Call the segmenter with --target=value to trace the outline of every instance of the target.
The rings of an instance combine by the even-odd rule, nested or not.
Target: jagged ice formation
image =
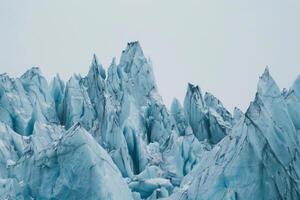
[[[162,199],[178,200],[261,199],[300,199],[300,156],[299,152],[300,116],[300,76],[289,90],[280,91],[267,68],[259,80],[256,97],[245,113],[235,107],[232,115],[215,96],[207,92],[203,94],[199,87],[189,83],[183,105],[175,98],[169,110],[163,103],[156,85],[150,60],[146,59],[138,42],[131,42],[122,53],[119,63],[114,59],[106,72],[94,54],[87,76],[74,74],[66,83],[57,74],[49,85],[38,68],[32,68],[19,78],[12,78],[5,74],[0,74],[0,199],[89,199],[138,200],[145,199],[149,200]]]

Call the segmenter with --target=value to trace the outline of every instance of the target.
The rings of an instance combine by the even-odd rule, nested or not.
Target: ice
[[[183,109],[178,99],[174,99],[171,106],[171,114],[175,121],[174,122],[176,125],[178,129],[178,131],[181,136],[193,134],[192,130],[188,122]]]
[[[0,179],[0,195],[1,199],[8,199],[23,200],[25,199],[22,193],[23,193],[23,189],[17,181],[16,179],[10,178],[8,179]]]
[[[300,92],[300,76],[299,76],[285,96],[286,104],[287,102],[288,111],[291,117],[295,127],[298,130],[300,130]]]
[[[244,115],[244,114],[239,108],[235,107],[233,113],[233,125],[237,124],[242,118]]]
[[[105,82],[106,74],[101,64],[99,64],[96,55],[94,55],[93,58],[87,77],[85,79],[90,100],[94,107],[98,117],[100,117],[99,121],[100,120],[103,120],[104,113],[105,99]]]
[[[76,75],[74,74],[71,79],[67,82],[63,101],[62,118],[62,124],[65,125],[66,129],[67,129],[74,125],[75,123],[80,122],[86,130],[90,130],[93,126],[93,123],[95,119],[96,115],[95,111],[88,95],[87,89],[84,85],[82,80],[83,80],[80,75]]]
[[[173,187],[169,180],[161,178],[151,178],[153,179],[149,179],[142,181],[134,181],[129,184],[129,187],[134,191],[140,193],[142,198],[147,198],[154,192],[158,189],[164,189],[164,190],[166,194],[162,196],[168,196],[169,192],[173,189]]]
[[[126,199],[132,199],[132,195],[127,185],[121,176],[121,174],[106,151],[93,139],[91,135],[87,132],[77,123],[66,132],[62,127],[51,125],[47,125],[36,123],[33,134],[28,138],[24,138],[16,135],[13,131],[1,123],[1,129],[8,129],[7,134],[11,134],[14,138],[3,140],[10,150],[11,146],[18,143],[24,150],[17,151],[14,157],[12,153],[6,156],[17,161],[12,165],[9,165],[7,177],[3,177],[4,170],[2,169],[1,178],[10,178],[14,177],[13,182],[3,183],[11,185],[13,183],[16,187],[11,188],[19,191],[18,186],[18,182],[24,182],[24,190],[21,194],[27,199],[30,197],[37,199]],[[18,195],[18,191],[13,194]]]
[[[177,199],[183,200],[204,199],[300,199],[300,187],[299,183],[300,171],[299,148],[300,136],[300,77],[295,81],[291,88],[281,92],[267,68],[259,80],[256,97],[244,114],[238,107],[234,109],[233,115],[227,110],[219,99],[208,92],[202,93],[199,86],[188,84],[186,95],[182,106],[179,100],[175,98],[169,111],[164,104],[156,86],[151,61],[146,58],[139,42],[130,42],[122,53],[119,63],[115,57],[106,71],[94,54],[87,75],[73,75],[66,83],[56,74],[49,87],[39,68],[33,67],[18,78],[12,78],[5,74],[0,74],[0,199],[132,199],[136,200]]]
[[[203,98],[201,90],[199,86],[195,86],[190,83],[189,82],[187,91],[184,102],[184,106],[185,114],[194,134],[200,141],[207,140],[212,144],[216,144],[230,132],[232,127],[233,120],[231,114],[225,109],[220,101],[215,97],[209,93],[206,93],[204,98]]]
[[[223,120],[228,123],[229,128],[232,123],[232,116],[230,112],[223,106],[222,102],[213,95],[211,93],[207,92],[206,92],[204,96],[204,99],[206,106],[213,110],[219,115],[220,115]]]
[[[35,121],[38,121],[46,123],[57,123],[59,122],[57,117],[55,108],[55,104],[49,90],[47,82],[45,78],[41,74],[39,68],[32,68],[22,75],[21,78],[12,79],[5,74],[1,75],[0,81],[1,99],[1,118],[0,120],[6,123],[17,132],[23,135],[31,135],[33,127]]]
[[[61,123],[62,121],[63,104],[64,95],[65,85],[64,81],[60,78],[58,74],[52,79],[50,86],[51,94],[55,104],[55,107],[57,115]]]
[[[291,119],[288,114],[286,104],[276,84],[266,68],[265,72],[261,77],[258,86],[258,92],[255,100],[250,106],[246,113],[234,127],[231,134],[227,136],[201,159],[198,165],[183,180],[181,186],[169,199],[234,199],[238,198],[247,199],[299,199],[299,186],[296,184],[299,180],[299,158],[296,132]]]

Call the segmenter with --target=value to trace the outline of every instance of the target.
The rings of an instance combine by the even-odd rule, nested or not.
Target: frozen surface
[[[12,78],[5,74],[0,74],[0,199],[117,199],[151,200],[162,199],[179,200],[217,199],[300,199],[300,164],[299,160],[300,108],[300,76],[289,89],[281,92],[267,69],[259,79],[256,96],[245,113],[236,107],[232,115],[215,96],[208,92],[203,93],[198,85],[188,84],[186,95],[183,104],[175,98],[169,111],[158,92],[150,61],[145,57],[139,42],[132,42],[123,50],[119,63],[114,59],[106,71],[94,54],[87,75],[74,74],[66,83],[57,74],[49,85],[38,68],[32,68],[19,78]]]
[[[233,120],[231,114],[225,109],[220,101],[210,93],[206,93],[204,99],[202,93],[202,92],[199,86],[195,86],[189,83],[187,91],[184,102],[184,106],[185,114],[195,136],[201,141],[206,140],[212,144],[216,144],[231,131]]]
[[[2,161],[6,160],[6,166],[1,167],[2,171],[0,184],[7,186],[0,193],[4,197],[16,198],[55,199],[132,199],[132,195],[126,183],[122,178],[121,174],[106,151],[92,138],[92,136],[77,124],[72,127],[67,131],[63,130],[61,126],[47,125],[36,123],[32,135],[28,137],[21,136],[14,133],[7,125],[0,123],[0,133],[6,137],[1,138],[1,152],[4,157]]]
[[[199,161],[200,164],[196,167],[184,178],[179,189],[175,191],[169,199],[187,199],[191,200],[196,199],[299,199],[299,151],[299,141],[297,138],[297,133],[287,108],[287,104],[278,87],[270,75],[267,68],[264,73],[260,78],[258,86],[258,90],[255,100],[251,104],[245,115],[240,115],[241,119],[234,127],[230,135],[226,137]]]

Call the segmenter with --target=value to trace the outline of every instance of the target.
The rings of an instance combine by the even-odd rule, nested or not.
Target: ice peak
[[[197,92],[197,93],[200,92],[200,89],[198,85],[193,85],[192,83],[188,83],[188,92],[194,93]]]
[[[202,102],[202,93],[200,87],[198,85],[194,85],[190,83],[188,83],[188,87],[187,91],[186,96],[190,96],[188,95],[195,97],[197,99],[201,99]]]
[[[92,64],[90,65],[95,66],[93,65],[97,66],[98,64],[98,60],[96,55],[94,52],[92,60]]]
[[[8,80],[12,80],[11,79],[7,73],[4,73],[0,74],[0,81],[3,82]]]
[[[126,50],[132,49],[136,51],[142,51],[141,45],[140,45],[139,41],[135,41],[127,43],[127,49]]]
[[[266,76],[270,76],[269,68],[268,64],[265,68],[263,75],[264,76],[265,75]]]
[[[131,61],[135,58],[141,57],[144,58],[144,56],[143,51],[139,42],[137,41],[133,42],[128,43],[126,49],[122,51],[121,59],[120,62],[122,63],[127,61]]]
[[[106,78],[106,74],[104,69],[101,64],[99,64],[97,57],[94,53],[93,55],[92,62],[90,66],[90,69],[88,74],[90,75],[94,75],[93,74],[97,76],[99,76],[100,75],[102,79],[105,79]]]
[[[60,86],[61,87],[63,87],[64,83],[64,82],[60,77],[58,73],[56,74],[55,75],[52,80],[51,83],[51,85],[55,85],[56,84]]]
[[[278,86],[272,77],[269,71],[269,69],[270,68],[266,67],[264,73],[260,76],[257,88],[258,94],[262,95],[263,96],[273,97],[280,96],[281,94],[280,90]]]
[[[243,115],[244,117],[244,114],[239,108],[235,107],[233,113],[233,117],[236,124],[242,117]]]
[[[188,83],[188,86],[185,98],[184,102],[185,100],[185,106],[186,108],[186,103],[192,101],[202,108],[206,107],[205,106],[204,100],[203,99],[201,90],[199,86],[198,85],[194,85],[190,83]]]
[[[180,101],[176,98],[174,98],[171,105],[171,113],[175,113],[179,111],[177,110],[181,110],[182,108]]]
[[[41,71],[39,67],[32,67],[32,68],[26,71],[21,77],[24,78],[30,78],[36,76],[42,76],[42,75]]]
[[[14,79],[9,77],[10,76],[6,73],[2,73],[1,75],[0,73],[0,88],[2,87],[6,88],[10,88],[10,85],[11,87]]]

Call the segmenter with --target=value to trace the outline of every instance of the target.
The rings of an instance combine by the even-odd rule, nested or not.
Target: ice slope
[[[63,102],[64,96],[65,84],[63,80],[62,81],[58,74],[53,78],[53,79],[50,84],[50,88],[51,90],[50,92],[55,104],[55,108],[57,116],[60,122],[64,119],[62,119],[63,113],[62,115],[63,109]]]
[[[55,124],[59,122],[56,113],[55,108],[55,104],[49,90],[47,82],[45,78],[41,74],[39,68],[33,68],[29,70],[19,78],[13,79],[5,74],[0,75],[0,108],[1,112],[0,116],[0,120],[6,123],[14,130],[18,133],[22,135],[31,135],[35,121],[54,123]]]
[[[300,130],[300,92],[300,76],[299,76],[289,91],[285,96],[286,102],[287,102],[288,110],[289,112],[296,129],[299,130]]]
[[[77,123],[66,132],[61,126],[47,125],[36,123],[32,135],[25,137],[15,134],[6,124],[0,123],[1,141],[1,156],[5,156],[1,160],[6,162],[6,166],[1,166],[1,183],[5,189],[0,190],[1,197],[11,199],[17,198],[22,199],[114,199],[132,199],[132,195],[127,185],[121,176],[121,174],[106,151],[93,139],[91,135],[87,132]]]
[[[94,54],[87,75],[74,74],[66,83],[57,74],[49,85],[38,68],[32,68],[19,78],[11,78],[5,74],[0,75],[0,198],[9,199],[132,199],[136,200],[175,199],[299,199],[299,179],[300,165],[299,161],[300,107],[300,78],[298,78],[290,89],[282,93],[266,69],[259,82],[256,97],[245,114],[236,107],[232,115],[217,98],[207,92],[203,94],[199,87],[189,83],[183,105],[175,98],[172,104],[170,110],[164,105],[155,82],[151,62],[145,57],[139,42],[130,42],[122,53],[119,63],[114,59],[106,71]]]
[[[62,118],[62,124],[68,129],[76,123],[79,122],[85,129],[89,131],[93,126],[96,115],[95,111],[93,107],[87,92],[87,90],[80,75],[73,75],[71,79],[67,82],[63,100],[62,105],[63,103],[62,115],[61,120]]]
[[[192,129],[195,136],[201,141],[206,140],[212,144],[216,144],[231,131],[233,120],[231,114],[227,111],[219,100],[210,93],[206,93],[204,99],[202,93],[202,92],[199,86],[195,86],[189,83],[188,87],[184,101],[184,106],[185,114]]]
[[[260,77],[256,97],[245,114],[234,128],[231,134],[227,136],[200,160],[198,166],[194,168],[192,172],[185,177],[180,187],[169,199],[187,199],[191,200],[196,199],[284,199],[300,199],[299,176],[300,169],[299,148],[299,141],[297,138],[297,133],[289,113],[287,104],[278,87],[270,75],[267,68],[264,74]]]

